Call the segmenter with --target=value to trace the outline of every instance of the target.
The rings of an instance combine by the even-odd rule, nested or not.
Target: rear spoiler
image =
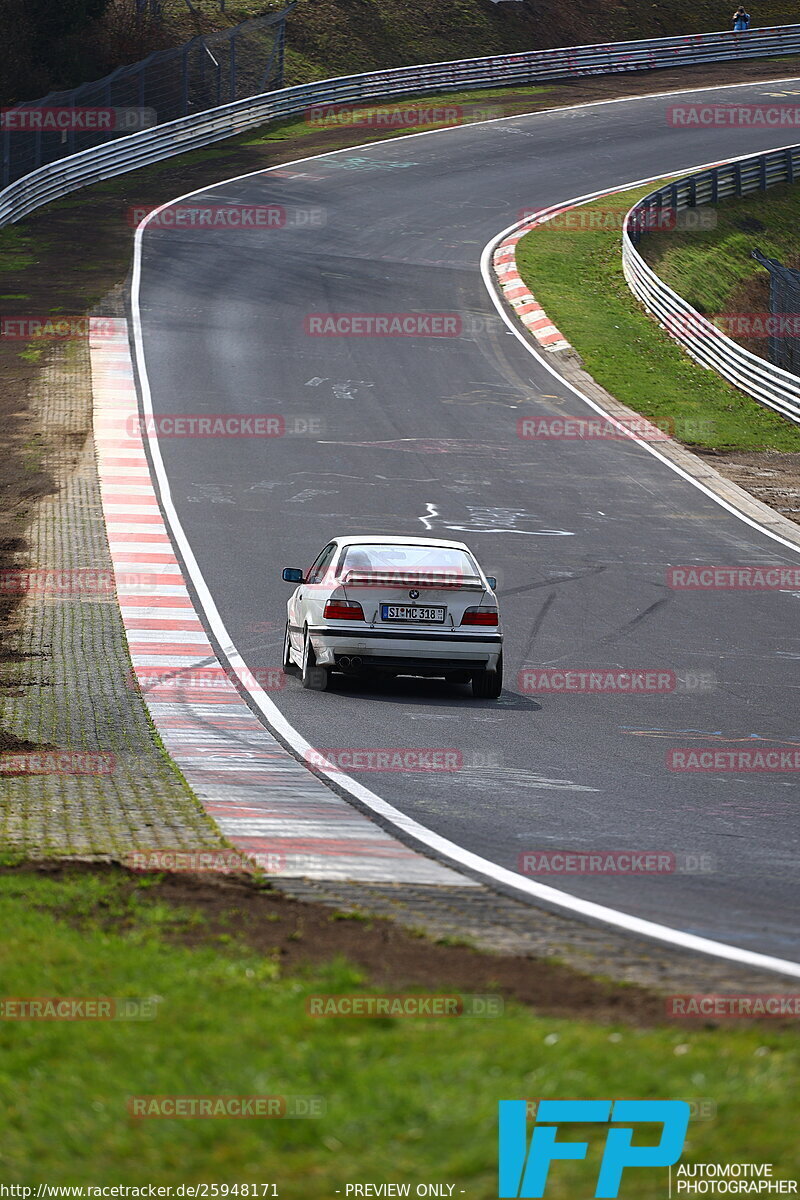
[[[342,582],[349,587],[396,587],[440,590],[444,588],[452,588],[485,591],[487,587],[478,576],[452,571],[408,572],[392,570],[378,571],[350,570],[344,576]]]

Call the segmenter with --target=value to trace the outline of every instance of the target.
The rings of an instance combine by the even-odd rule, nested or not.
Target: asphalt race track
[[[796,746],[798,593],[674,591],[665,580],[673,564],[795,564],[794,552],[732,515],[641,447],[628,441],[519,440],[516,430],[521,415],[588,415],[584,406],[530,355],[498,318],[478,268],[483,246],[526,208],[543,207],[600,189],[788,143],[794,130],[672,129],[665,118],[674,94],[508,119],[350,150],[218,185],[190,203],[282,204],[290,215],[288,227],[242,231],[147,228],[143,238],[141,314],[147,372],[156,414],[272,414],[323,421],[318,436],[159,439],[176,510],[226,627],[251,670],[279,664],[288,587],[279,577],[282,566],[305,566],[336,533],[423,533],[463,539],[498,578],[505,631],[506,687],[500,702],[475,702],[467,688],[407,679],[391,686],[339,681],[328,694],[305,693],[294,679],[272,698],[295,727],[318,748],[442,747],[462,750],[466,764],[456,772],[356,774],[369,787],[429,828],[513,871],[526,850],[649,850],[706,858],[703,870],[647,876],[546,876],[542,882],[650,920],[781,958],[800,959],[796,874],[798,791],[790,772],[690,773],[668,770],[665,756],[672,747]],[[529,695],[517,683],[524,665],[644,667],[675,671],[685,681],[668,696]],[[308,314],[325,313],[461,313],[466,326],[459,337],[320,337],[304,332]],[[708,93],[713,101],[761,101],[798,83],[760,83]],[[296,210],[323,210],[325,220],[293,227]]]

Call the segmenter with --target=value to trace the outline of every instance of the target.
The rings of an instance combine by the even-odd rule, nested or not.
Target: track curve
[[[797,556],[735,518],[636,444],[624,442],[521,442],[515,435],[519,415],[579,415],[581,405],[505,329],[483,287],[478,263],[483,245],[526,207],[540,208],[595,189],[782,144],[781,131],[686,131],[666,125],[672,94],[537,114],[364,147],[220,184],[192,200],[326,209],[325,226],[240,233],[145,229],[139,294],[145,364],[155,413],[271,413],[321,417],[326,431],[318,439],[163,439],[160,446],[175,508],[218,609],[250,669],[279,661],[285,596],[279,567],[306,564],[332,532],[433,532],[465,538],[501,584],[509,685],[499,705],[474,703],[465,690],[431,682],[367,688],[346,682],[322,697],[291,686],[272,699],[309,742],[321,747],[442,746],[460,749],[474,764],[447,775],[362,776],[364,782],[411,817],[462,846],[514,871],[520,853],[533,850],[645,850],[711,856],[713,872],[655,876],[576,876],[547,880],[578,896],[702,936],[795,960],[800,956],[795,885],[797,854],[796,787],[789,775],[676,775],[665,768],[665,750],[673,745],[794,745],[796,596],[673,592],[665,584],[666,568],[677,563],[794,563]],[[650,666],[715,676],[715,689],[653,697],[527,696],[516,688],[516,671],[529,664]],[[322,338],[303,334],[307,314],[325,312],[461,312],[473,320],[460,338]],[[717,101],[761,98],[775,83],[713,90]]]

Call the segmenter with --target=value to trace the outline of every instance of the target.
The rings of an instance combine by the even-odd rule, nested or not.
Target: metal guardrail
[[[17,221],[35,209],[74,190],[235,135],[265,123],[300,114],[310,107],[351,103],[407,95],[541,82],[545,80],[800,53],[800,24],[735,33],[725,32],[537,51],[391,69],[326,80],[259,95],[150,128],[47,164],[11,183],[0,192],[0,226]]]
[[[766,189],[780,183],[800,181],[800,145],[727,162],[667,184],[642,198],[626,215],[622,238],[622,258],[625,277],[631,291],[686,351],[704,367],[712,368],[745,393],[795,422],[800,424],[800,378],[752,353],[725,335],[719,327],[702,315],[664,283],[638,252],[637,244],[647,230],[664,227],[658,213],[667,210],[671,213]]]

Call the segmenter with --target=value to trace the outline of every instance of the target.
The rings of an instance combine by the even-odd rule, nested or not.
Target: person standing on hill
[[[750,15],[746,11],[743,6],[740,5],[733,15],[733,25],[734,31],[741,32],[749,29],[750,21]]]

